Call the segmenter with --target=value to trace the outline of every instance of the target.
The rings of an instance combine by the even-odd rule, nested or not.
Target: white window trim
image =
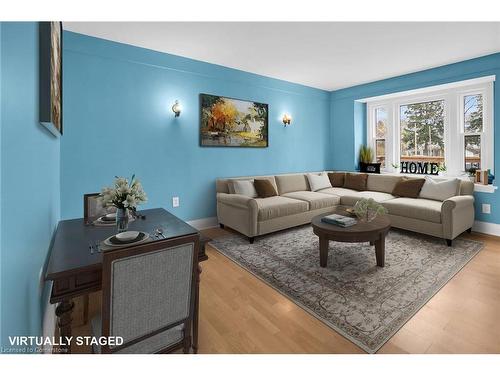
[[[481,135],[481,168],[494,170],[494,152],[493,83],[496,76],[489,76],[476,79],[463,81],[442,85],[359,100],[367,103],[367,144],[375,150],[375,109],[384,108],[387,112],[386,135],[386,167],[383,172],[398,172],[391,165],[400,163],[400,122],[399,109],[401,105],[428,101],[445,100],[444,116],[445,140],[445,164],[448,170],[443,175],[454,176],[461,176],[465,174],[464,165],[463,96],[473,94],[483,94],[483,131]]]

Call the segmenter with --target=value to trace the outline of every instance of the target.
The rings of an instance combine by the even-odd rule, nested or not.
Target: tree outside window
[[[444,167],[444,155],[445,151],[444,136],[444,100],[436,100],[427,102],[408,104],[400,106],[400,119],[401,149],[400,160],[411,162],[434,162]]]
[[[475,94],[473,95],[467,95],[463,97],[464,103],[464,152],[465,170],[467,171],[471,169],[481,169],[481,134],[483,131],[483,98],[481,94]]]

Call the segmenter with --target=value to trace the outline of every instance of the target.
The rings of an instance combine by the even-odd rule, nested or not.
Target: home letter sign
[[[419,162],[401,162],[401,166],[400,173],[421,174],[425,174],[438,175],[439,170],[439,166],[437,163]]]

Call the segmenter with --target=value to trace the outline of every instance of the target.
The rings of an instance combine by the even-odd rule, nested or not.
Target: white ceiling
[[[332,90],[400,75],[493,53],[500,52],[500,22],[488,23],[473,22],[433,23],[386,23],[378,22],[284,23],[190,22],[64,22],[64,28],[71,31],[191,58],[327,90]]]

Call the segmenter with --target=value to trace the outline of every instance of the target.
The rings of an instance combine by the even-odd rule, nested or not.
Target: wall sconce
[[[291,116],[287,114],[285,114],[284,113],[283,118],[282,120],[284,125],[286,128],[286,126],[291,124],[291,120],[292,120]]]
[[[176,100],[172,107],[172,111],[174,112],[175,116],[175,117],[179,117],[181,112],[182,108],[178,101],[179,100]]]

